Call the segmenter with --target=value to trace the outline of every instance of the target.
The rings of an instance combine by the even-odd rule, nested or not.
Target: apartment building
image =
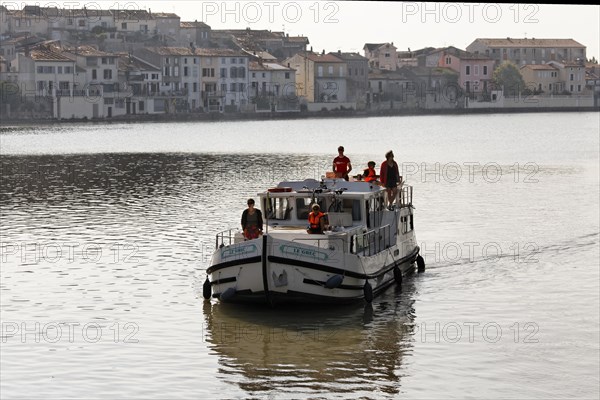
[[[309,102],[347,102],[347,65],[345,61],[333,55],[324,53],[319,54],[312,52],[303,52],[284,60],[284,64],[289,66],[296,71],[296,84],[298,96],[302,96]]]
[[[469,52],[476,54],[480,54],[492,58],[497,66],[504,61],[510,61],[519,66],[529,64],[545,64],[550,61],[575,61],[579,59],[586,61],[586,47],[573,39],[566,39],[512,38],[508,37],[506,38],[477,38],[465,49]]]

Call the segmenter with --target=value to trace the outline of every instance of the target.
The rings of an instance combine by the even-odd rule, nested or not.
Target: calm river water
[[[600,392],[599,153],[600,119],[598,113],[513,114],[509,115],[434,116],[246,122],[126,124],[1,128],[0,239],[1,243],[0,298],[1,325],[0,388],[2,399],[43,398],[47,399],[352,398],[494,398],[598,398]],[[357,173],[372,159],[380,164],[386,151],[393,148],[408,183],[414,185],[415,229],[427,266],[426,272],[405,280],[402,288],[391,288],[370,305],[316,309],[256,309],[203,301],[201,292],[217,231],[237,226],[247,198],[285,179],[320,178],[330,167],[338,145],[344,145]]]

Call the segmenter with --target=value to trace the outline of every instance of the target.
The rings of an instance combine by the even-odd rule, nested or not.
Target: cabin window
[[[400,220],[400,224],[401,232],[404,234],[414,230],[413,214],[410,214],[405,216],[401,216]]]
[[[382,215],[381,211],[385,211],[385,202],[383,194],[366,201],[366,207],[365,205],[367,227],[370,228],[381,226],[381,221]]]
[[[268,219],[273,220],[289,220],[292,208],[290,203],[287,198],[271,198],[263,200],[263,209]]]
[[[296,215],[298,220],[307,220],[310,212],[310,208],[312,200],[308,198],[297,198],[296,201]]]
[[[351,208],[352,212],[352,217],[353,221],[359,221],[362,219],[361,206],[361,201],[357,199],[353,200],[351,200],[352,202]]]

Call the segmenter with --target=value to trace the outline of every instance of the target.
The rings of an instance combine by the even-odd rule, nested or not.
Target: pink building
[[[433,67],[443,67],[452,69],[458,73],[458,83],[461,88],[472,95],[488,92],[494,88],[490,87],[493,74],[494,60],[484,55],[471,53],[452,47],[448,47],[431,51],[426,57],[426,66]]]

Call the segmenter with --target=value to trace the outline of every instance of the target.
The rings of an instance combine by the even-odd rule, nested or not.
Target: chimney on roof
[[[322,55],[325,55],[325,51],[324,48],[322,51]]]
[[[310,50],[311,54],[313,52],[313,48],[311,45]]]
[[[287,66],[289,68],[290,68],[290,64],[288,61]]]
[[[338,49],[338,55],[341,55],[341,50]]]

